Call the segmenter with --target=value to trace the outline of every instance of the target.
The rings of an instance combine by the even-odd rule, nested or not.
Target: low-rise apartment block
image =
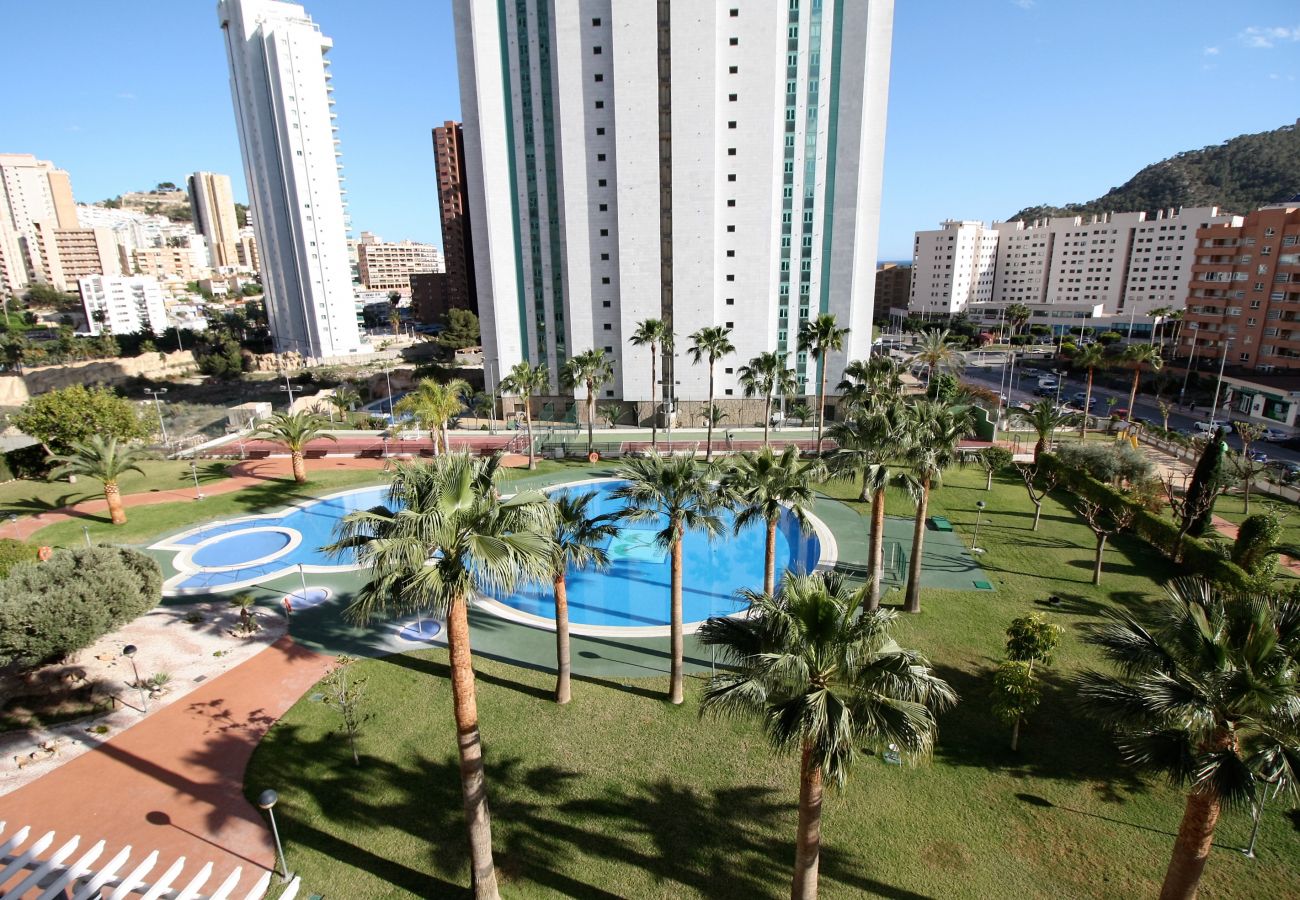
[[[78,284],[89,332],[95,336],[103,332],[122,335],[148,330],[158,333],[165,331],[168,326],[164,295],[157,280],[150,277],[92,275],[79,279]]]
[[[443,262],[437,246],[409,241],[390,243],[381,241],[364,232],[358,246],[358,272],[361,283],[366,289],[396,291],[406,294],[410,292],[410,275],[417,273],[443,272]]]

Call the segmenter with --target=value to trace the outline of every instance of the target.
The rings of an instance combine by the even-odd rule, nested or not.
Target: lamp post
[[[986,507],[985,501],[977,501],[977,518],[974,531],[971,550],[972,554],[981,554],[985,551],[978,546],[978,535],[983,511]]]
[[[1194,331],[1193,336],[1193,349],[1190,356],[1185,373],[1184,381],[1179,394],[1179,404],[1181,407],[1184,403],[1184,397],[1189,380],[1192,368],[1195,362],[1196,355],[1198,348]]]
[[[18,531],[16,525],[18,518],[17,514],[9,514],[8,519],[11,526],[13,526],[15,539],[19,539],[18,535]]]
[[[276,846],[282,882],[288,882],[292,874],[288,870],[276,822],[274,817],[273,808],[278,801],[278,793],[271,789],[266,789],[258,797],[257,805],[267,812]]]
[[[148,711],[148,701],[147,694],[141,681],[136,663],[134,658],[138,648],[134,645],[126,645],[121,652],[126,656],[131,663],[136,686],[140,693],[142,705],[142,714]]]
[[[203,493],[201,492],[196,460],[197,448],[195,446],[194,455],[191,460],[191,468],[196,492],[194,500],[199,501],[204,499]]]
[[[393,419],[393,402],[390,369],[386,365],[382,368],[386,378],[388,410],[390,421]]]
[[[159,396],[167,393],[167,388],[160,388],[155,390],[151,389],[144,392],[151,395],[155,403],[164,445],[165,447],[169,442],[164,422]]]
[[[497,388],[498,377],[493,377],[490,395],[489,428],[489,434],[495,434],[495,419]],[[490,361],[492,364],[492,372],[499,374],[498,358],[494,357]],[[489,370],[488,365],[489,361],[485,361],[485,378]]]
[[[1213,403],[1211,408],[1209,424],[1212,432],[1216,424],[1217,412],[1219,399],[1227,356],[1233,342],[1230,337],[1225,344],[1222,356],[1215,390]]]
[[[303,598],[303,602],[306,603],[307,599],[307,593],[308,589],[303,564],[299,562],[298,569],[302,586]]]
[[[87,548],[91,548],[92,545],[89,533],[89,529],[87,525],[82,525],[83,532]]]

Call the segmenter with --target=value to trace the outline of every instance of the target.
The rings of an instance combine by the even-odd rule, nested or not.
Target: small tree
[[[327,421],[317,414],[306,411],[294,413],[276,413],[262,423],[252,434],[252,438],[266,440],[284,445],[290,453],[293,476],[296,482],[301,484],[307,481],[304,453],[307,446],[313,440],[320,438],[337,442],[336,437],[326,432]]]
[[[1018,750],[1019,731],[1023,720],[1036,709],[1040,702],[1041,696],[1036,679],[1029,664],[1008,660],[1001,663],[994,676],[993,689],[993,712],[1003,722],[1012,726],[1010,748],[1014,751]]]
[[[20,411],[10,416],[10,423],[20,431],[38,440],[52,453],[67,453],[75,443],[83,442],[97,435],[104,439],[115,438],[124,444],[132,440],[148,438],[154,429],[146,422],[133,404],[104,387],[88,387],[78,384],[64,389],[49,391],[26,402]]]
[[[250,592],[242,592],[232,596],[229,602],[231,606],[236,607],[239,611],[239,624],[236,629],[237,633],[244,636],[250,636],[261,630],[261,624],[257,618],[255,595]]]
[[[142,458],[142,452],[121,442],[115,437],[105,438],[97,433],[85,441],[73,443],[69,454],[51,457],[51,461],[58,464],[51,474],[55,478],[70,475],[86,475],[102,482],[110,519],[113,525],[124,525],[127,520],[121,497],[118,481],[123,474],[134,471],[143,475],[144,471],[139,464]]]
[[[621,405],[614,403],[601,405],[598,409],[599,416],[605,419],[609,428],[614,428],[616,424],[623,414],[623,410]]]
[[[1169,432],[1169,417],[1173,407],[1171,403],[1162,398],[1157,401],[1157,406],[1162,419],[1162,431]]]
[[[355,765],[359,766],[360,762],[355,740],[363,723],[371,716],[362,709],[365,693],[366,678],[356,676],[351,671],[356,659],[346,654],[337,658],[335,666],[320,683],[325,703],[338,711],[342,719]]]
[[[1187,490],[1182,513],[1183,519],[1181,533],[1201,537],[1206,531],[1212,517],[1214,502],[1223,484],[1226,447],[1222,428],[1218,428],[1207,442],[1193,473],[1192,481]]]
[[[1035,506],[1035,514],[1031,531],[1037,531],[1040,522],[1043,500],[1059,484],[1059,474],[1054,470],[1047,470],[1040,473],[1038,465],[1017,464],[1016,468],[1025,483],[1029,498]]]
[[[524,409],[528,449],[528,469],[536,469],[535,452],[532,428],[531,405],[532,398],[541,394],[549,389],[549,375],[544,365],[531,366],[527,361],[521,361],[515,365],[501,383],[501,391],[519,396]]]
[[[975,459],[978,464],[986,473],[986,490],[991,490],[994,475],[1012,464],[1014,457],[1010,451],[1000,446],[992,446],[977,454]]]
[[[1075,504],[1075,509],[1093,532],[1096,538],[1094,567],[1092,583],[1100,586],[1101,580],[1104,548],[1108,537],[1124,530],[1131,526],[1135,513],[1134,509],[1127,504],[1117,504],[1105,506],[1080,497]]]
[[[1241,479],[1244,498],[1244,513],[1249,516],[1250,493],[1253,482],[1263,469],[1263,465],[1255,462],[1251,457],[1251,444],[1263,438],[1266,429],[1263,424],[1244,421],[1236,421],[1232,423],[1242,445],[1240,457],[1234,468]]]

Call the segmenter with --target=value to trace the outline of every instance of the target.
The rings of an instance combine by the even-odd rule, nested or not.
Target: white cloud
[[[1215,46],[1209,46],[1204,48],[1203,53],[1206,56],[1216,56],[1220,54],[1220,48]]]
[[[1266,49],[1274,47],[1277,43],[1294,42],[1300,42],[1300,26],[1291,27],[1273,26],[1269,27],[1251,26],[1239,33],[1238,38],[1248,47],[1253,48]]]
[[[1029,10],[1035,6],[1036,0],[1011,0],[1012,4],[1023,10]]]
[[[123,100],[133,100],[137,99],[136,94],[129,92],[120,92],[116,94],[116,98]]]

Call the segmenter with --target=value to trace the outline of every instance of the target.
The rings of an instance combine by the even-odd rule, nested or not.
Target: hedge
[[[0,667],[32,668],[85,648],[105,634],[147,612],[157,604],[161,595],[162,574],[157,562],[139,552],[123,548],[95,547],[56,551],[48,561],[16,564],[0,585]]]
[[[37,561],[38,546],[10,538],[2,538],[0,542],[0,577],[7,575],[11,568],[20,563]]]
[[[1044,453],[1039,456],[1039,465],[1060,475],[1061,485],[1087,499],[1105,506],[1126,506],[1134,511],[1132,531],[1168,558],[1177,559],[1193,574],[1197,574],[1230,589],[1249,590],[1254,581],[1244,569],[1221,556],[1218,550],[1205,540],[1185,534],[1179,544],[1179,528],[1172,522],[1149,510],[1122,492],[1078,470],[1066,467],[1054,454]]]

